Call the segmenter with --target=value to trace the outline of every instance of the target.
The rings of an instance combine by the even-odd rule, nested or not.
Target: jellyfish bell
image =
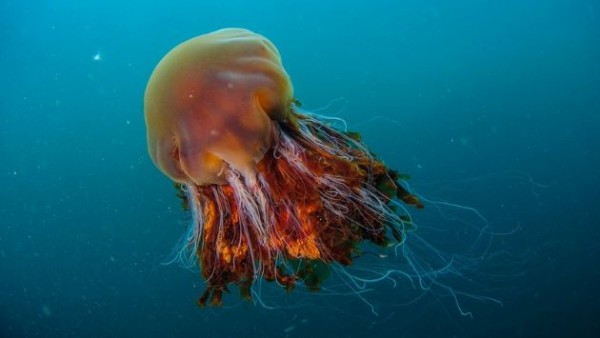
[[[177,182],[202,186],[210,184],[226,184],[227,171],[232,167],[243,174],[246,179],[254,177],[257,164],[272,146],[272,120],[281,121],[289,116],[292,97],[292,84],[282,65],[278,51],[271,42],[262,36],[243,29],[223,29],[218,31],[191,39],[178,45],[162,59],[152,74],[145,93],[145,112],[148,129],[147,138],[149,152],[153,161],[168,177]]]

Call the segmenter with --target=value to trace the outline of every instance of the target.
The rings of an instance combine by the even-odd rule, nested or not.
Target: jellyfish
[[[391,242],[402,243],[414,224],[401,204],[422,208],[422,202],[401,183],[407,177],[389,168],[362,142],[359,134],[336,128],[328,119],[302,110],[294,96],[292,83],[284,68],[277,48],[266,37],[244,29],[229,28],[202,35],[181,43],[166,54],[153,71],[146,88],[144,100],[148,150],[153,163],[176,184],[185,209],[191,210],[192,222],[179,248],[179,255],[197,260],[206,288],[198,301],[199,305],[222,305],[224,293],[233,285],[238,287],[241,297],[252,300],[251,286],[260,279],[273,282],[290,291],[300,283],[317,292],[328,277],[331,263],[347,267],[361,256],[361,243],[368,242],[384,248]]]

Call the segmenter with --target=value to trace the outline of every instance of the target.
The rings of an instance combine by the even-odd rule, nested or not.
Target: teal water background
[[[596,336],[600,328],[600,243],[598,207],[600,200],[600,4],[596,1],[466,1],[113,1],[3,1],[0,5],[0,321],[0,337],[233,337],[297,336],[462,337]],[[148,77],[160,58],[180,41],[223,27],[245,27],[269,37],[279,49],[297,96],[308,110],[343,118],[388,165],[411,174],[410,186],[423,196],[476,208],[497,232],[491,254],[482,258],[480,293],[500,299],[503,305],[463,299],[463,306],[473,313],[473,318],[461,316],[451,297],[433,293],[375,316],[362,301],[345,307],[345,299],[327,299],[328,306],[311,305],[273,310],[238,302],[235,295],[226,296],[236,306],[201,310],[194,305],[203,288],[198,272],[164,264],[190,219],[182,210],[171,183],[154,167],[147,154],[143,113],[143,94]],[[458,224],[431,204],[414,214],[416,222],[442,229]],[[422,233],[427,240],[458,251],[473,239],[453,229],[451,240],[442,232]],[[404,290],[400,287],[376,295],[374,301],[391,304]]]

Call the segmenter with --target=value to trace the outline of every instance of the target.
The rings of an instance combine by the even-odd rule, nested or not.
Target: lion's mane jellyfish
[[[399,201],[421,208],[421,202],[399,183],[403,177],[390,169],[365,147],[358,134],[338,130],[318,117],[300,110],[293,94],[292,85],[274,45],[263,36],[241,29],[224,29],[191,39],[177,46],[162,59],[151,75],[145,94],[145,112],[149,153],[156,166],[177,184],[185,208],[191,209],[193,221],[179,252],[196,257],[207,286],[198,304],[220,305],[229,285],[237,285],[243,297],[252,299],[251,285],[260,278],[274,282],[291,291],[298,282],[316,292],[329,274],[330,264],[349,265],[361,254],[360,243],[367,240],[381,247],[393,241],[401,243],[412,224],[409,217],[399,212]]]

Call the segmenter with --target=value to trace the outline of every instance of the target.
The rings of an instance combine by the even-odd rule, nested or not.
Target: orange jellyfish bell
[[[177,46],[164,57],[154,71],[148,84],[145,97],[145,109],[148,128],[148,144],[150,155],[157,166],[170,178],[181,183],[193,183],[197,185],[224,184],[229,167],[236,169],[248,179],[254,175],[257,164],[272,145],[272,120],[282,120],[289,116],[292,97],[291,83],[282,65],[278,51],[272,43],[264,37],[242,29],[225,29],[191,39]]]
[[[409,216],[396,213],[396,199],[421,208],[420,201],[399,184],[401,176],[389,169],[369,151],[356,134],[337,130],[312,114],[301,111],[295,104],[291,82],[282,65],[280,56],[274,45],[264,37],[244,29],[223,29],[191,39],[177,46],[162,59],[152,74],[145,93],[145,110],[149,153],[156,166],[175,182],[193,216],[193,221],[180,249],[181,258],[187,254],[198,259],[207,288],[199,300],[200,305],[222,303],[222,295],[232,283],[237,285],[243,297],[252,299],[252,284],[260,278],[276,282],[289,290],[299,283],[317,291],[329,274],[330,264],[350,265],[361,253],[359,243],[369,241],[384,247],[391,236],[400,243],[412,225]]]

